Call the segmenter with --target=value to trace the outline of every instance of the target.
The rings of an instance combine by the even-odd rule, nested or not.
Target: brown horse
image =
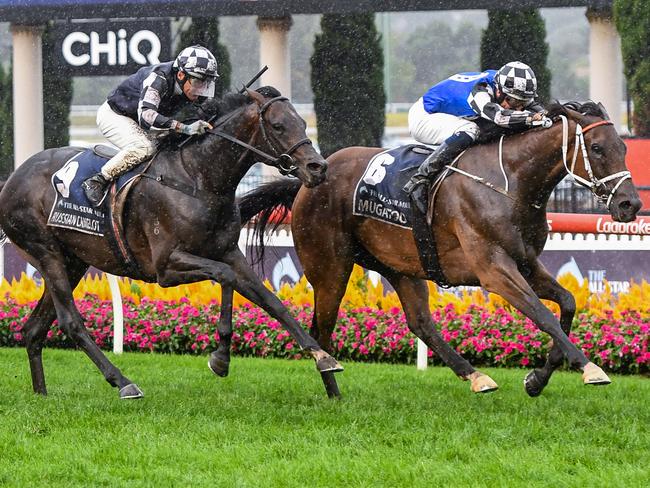
[[[548,273],[538,258],[547,239],[546,203],[554,188],[568,173],[606,203],[613,219],[625,222],[633,220],[642,205],[625,165],[626,148],[601,106],[589,102],[585,104],[552,105],[548,114],[556,121],[550,129],[535,129],[505,138],[500,165],[498,142],[480,144],[467,150],[430,198],[429,212],[442,271],[450,284],[480,286],[503,297],[553,338],[553,346],[544,368],[532,370],[525,378],[525,388],[530,396],[540,395],[552,373],[567,358],[571,367],[582,369],[584,384],[606,384],[611,381],[600,368],[591,362],[568,338],[576,307],[574,297]],[[314,288],[315,310],[311,332],[325,350],[331,350],[330,338],[336,322],[338,308],[354,263],[380,272],[396,290],[403,306],[410,329],[428,345],[460,378],[471,381],[472,391],[479,392],[494,390],[497,386],[492,379],[476,370],[444,341],[434,326],[428,304],[428,289],[413,235],[409,230],[353,214],[353,193],[370,160],[383,149],[352,146],[328,157],[329,168],[326,182],[310,190],[297,181],[281,180],[265,185],[245,196],[240,203],[243,217],[247,218],[265,208],[255,224],[259,233],[269,225],[269,214],[278,207],[291,208],[291,224],[295,246],[307,278]],[[539,299],[547,299],[558,303],[562,312],[559,321]],[[323,377],[330,396],[339,395],[333,375],[325,373]]]
[[[109,361],[87,333],[83,320],[73,301],[72,291],[90,265],[110,273],[161,284],[166,287],[204,280],[214,280],[234,289],[263,308],[283,325],[315,360],[319,371],[338,371],[342,369],[296,322],[277,298],[262,283],[252,270],[238,247],[240,215],[235,196],[235,188],[251,166],[262,158],[267,162],[297,176],[306,187],[316,186],[324,180],[327,166],[325,160],[315,151],[305,133],[306,124],[286,98],[270,86],[242,95],[229,95],[226,113],[214,124],[219,128],[181,148],[169,146],[158,154],[127,199],[124,216],[124,237],[134,259],[134,266],[126,266],[124,259],[114,253],[105,238],[46,225],[55,196],[50,180],[66,161],[84,149],[69,147],[46,150],[31,157],[14,172],[3,186],[0,196],[0,224],[13,243],[45,279],[45,291],[25,325],[25,336],[34,392],[47,394],[42,362],[42,349],[50,326],[55,318],[64,332],[89,356],[112,386],[117,387],[121,398],[138,398],[144,394]]]

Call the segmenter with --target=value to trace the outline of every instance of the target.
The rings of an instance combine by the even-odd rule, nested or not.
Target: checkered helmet
[[[496,79],[498,87],[503,93],[511,97],[519,100],[530,101],[537,95],[537,81],[533,70],[527,65],[518,61],[514,61],[506,64],[497,71]]]
[[[179,53],[174,62],[173,67],[178,70],[186,73],[187,75],[202,79],[209,78],[214,78],[218,77],[217,68],[217,61],[211,52],[207,49],[198,45],[194,45],[184,49]]]

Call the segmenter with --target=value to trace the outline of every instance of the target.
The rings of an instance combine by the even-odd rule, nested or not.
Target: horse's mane
[[[217,97],[206,100],[201,103],[190,104],[178,111],[172,114],[172,118],[187,123],[191,123],[199,119],[206,120],[214,118],[215,120],[232,112],[252,102],[252,100],[247,94],[235,93],[227,93],[221,98]],[[281,96],[281,93],[275,88],[271,86],[264,86],[254,90],[267,98],[271,98]],[[172,148],[181,140],[186,138],[187,136],[175,134],[169,134],[163,141],[164,146]]]
[[[608,115],[605,111],[602,105],[590,100],[585,102],[571,101],[562,104],[558,102],[551,103],[547,108],[549,118],[555,119],[561,115],[568,115],[567,109],[575,111],[586,116],[593,116],[608,119]]]
[[[248,95],[239,93],[227,93],[221,98],[215,98],[209,99],[201,104],[199,110],[209,118],[215,116],[220,117],[236,110],[252,101]],[[254,90],[267,98],[271,98],[281,96],[281,93],[275,88],[271,86],[264,86]]]

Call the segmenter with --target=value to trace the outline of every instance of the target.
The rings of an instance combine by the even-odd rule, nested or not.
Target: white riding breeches
[[[436,113],[430,114],[424,108],[423,98],[421,98],[413,104],[408,113],[408,120],[409,130],[412,137],[421,143],[434,145],[440,144],[453,135],[459,132],[466,132],[472,139],[476,140],[479,132],[479,128],[477,124],[469,120],[457,116],[444,113]]]
[[[101,167],[101,173],[106,179],[111,180],[134,167],[155,153],[157,146],[157,142],[131,118],[118,114],[112,110],[108,103],[104,102],[97,111],[97,124],[102,133],[109,141],[120,149],[117,154]]]

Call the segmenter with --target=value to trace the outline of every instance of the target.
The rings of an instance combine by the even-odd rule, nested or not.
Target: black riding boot
[[[449,138],[445,141],[432,153],[423,161],[416,172],[402,189],[410,196],[411,202],[421,213],[426,213],[428,204],[428,191],[431,180],[445,165],[449,164],[464,150],[474,141],[466,132],[459,135],[455,135]]]
[[[82,187],[86,196],[94,208],[97,207],[103,199],[110,181],[105,178],[100,172],[82,182]]]

